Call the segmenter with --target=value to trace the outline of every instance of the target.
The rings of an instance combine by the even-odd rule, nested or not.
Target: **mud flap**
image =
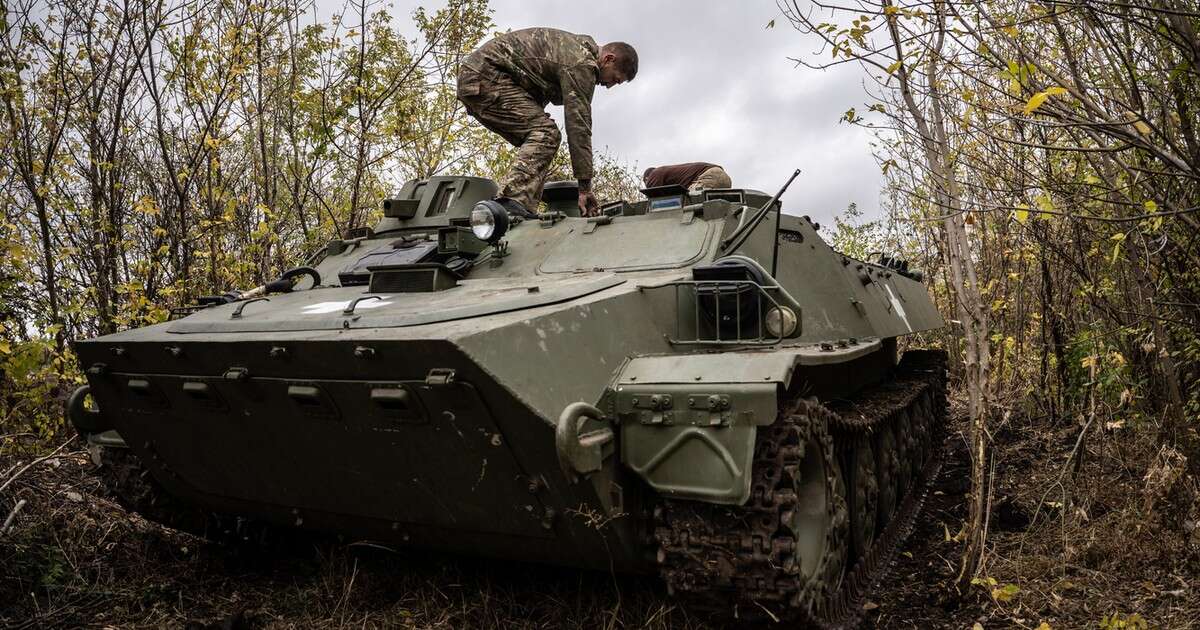
[[[669,498],[686,498],[721,504],[742,504],[749,498],[751,489],[751,467],[758,425],[772,423],[777,415],[776,382],[758,383],[703,383],[695,385],[652,383],[622,384],[617,390],[614,402],[619,423],[622,461],[656,490]]]

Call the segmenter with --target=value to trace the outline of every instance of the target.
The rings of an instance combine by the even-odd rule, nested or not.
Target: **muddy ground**
[[[78,443],[67,444],[60,453],[26,468],[38,455],[18,436],[9,436],[0,453],[0,484],[13,480],[0,495],[0,519],[25,502],[0,540],[0,626],[16,628],[77,627],[172,628],[705,628],[713,625],[674,605],[656,580],[392,550],[364,545],[311,544],[285,552],[249,554],[176,532],[130,515],[104,496]],[[1056,428],[1035,421],[997,426],[988,554],[979,580],[962,594],[955,587],[968,464],[958,420],[944,450],[947,461],[933,487],[915,531],[865,606],[863,628],[1038,628],[1200,628],[1196,529],[1188,519],[1196,504],[1192,490],[1174,482],[1164,491],[1147,494],[1146,452],[1124,452],[1115,445],[1127,442],[1099,434],[1075,450],[1079,426]],[[1086,454],[1077,471],[1071,452]]]

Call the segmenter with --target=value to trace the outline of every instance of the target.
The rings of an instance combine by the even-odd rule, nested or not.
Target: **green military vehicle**
[[[899,260],[858,261],[831,250],[809,219],[782,213],[778,197],[743,188],[688,192],[676,186],[645,190],[646,201],[606,204],[600,217],[580,218],[573,183],[551,183],[544,193],[547,211],[533,217],[511,217],[494,201],[495,183],[474,177],[437,177],[407,183],[384,207],[379,225],[334,241],[273,283],[176,311],[171,321],[75,343],[88,382],[68,402],[68,416],[91,443],[98,470],[126,507],[173,527],[216,538],[291,528],[336,533],[356,539],[520,560],[661,576],[671,593],[691,605],[745,618],[759,614],[832,626],[852,619],[866,588],[909,530],[933,472],[945,407],[944,358],[928,350],[898,354],[897,338],[944,325],[916,272]]]

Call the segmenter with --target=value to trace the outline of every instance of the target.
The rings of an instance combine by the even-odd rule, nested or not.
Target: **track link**
[[[912,528],[932,481],[942,465],[940,448],[945,418],[945,354],[937,351],[909,351],[904,357],[894,379],[847,402],[824,406],[810,399],[791,400],[777,422],[760,430],[755,450],[751,499],[744,506],[721,506],[690,501],[664,500],[655,512],[655,536],[660,573],[671,592],[692,608],[725,617],[754,620],[793,621],[824,629],[853,627],[858,623],[863,599],[880,578]],[[834,464],[826,469],[827,549],[848,550],[846,492],[835,445],[848,445],[889,425],[898,436],[909,429],[906,419],[912,412],[925,416],[910,426],[927,434],[904,437],[932,446],[916,451],[928,454],[891,516],[866,553],[845,567],[838,560],[839,554],[825,554],[817,566],[804,567],[798,552],[800,540],[791,524],[794,513],[807,508],[792,490],[798,480],[797,463],[803,458],[805,446],[822,448],[824,460]]]

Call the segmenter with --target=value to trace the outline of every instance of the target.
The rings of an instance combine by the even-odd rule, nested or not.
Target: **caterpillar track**
[[[755,448],[751,499],[743,506],[723,506],[667,499],[655,510],[655,537],[660,572],[671,592],[692,608],[724,617],[795,622],[824,629],[852,627],[858,623],[862,601],[909,533],[927,492],[941,465],[940,446],[946,412],[944,352],[910,351],[903,358],[894,379],[849,400],[824,405],[811,399],[792,400],[774,424],[760,429]]]

